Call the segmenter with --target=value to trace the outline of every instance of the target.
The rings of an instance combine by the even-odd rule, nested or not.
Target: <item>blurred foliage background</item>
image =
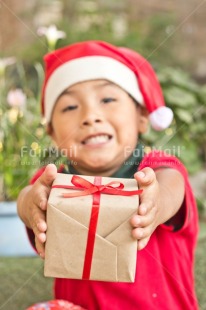
[[[161,133],[157,133],[150,129],[146,135],[142,138],[145,144],[145,152],[154,147],[164,149],[174,155],[178,156],[183,161],[191,175],[205,170],[206,152],[206,68],[204,41],[206,30],[204,26],[205,20],[206,6],[203,2],[194,0],[184,1],[160,1],[150,0],[149,2],[132,0],[81,0],[41,1],[9,0],[1,2],[0,15],[2,31],[0,35],[0,92],[1,101],[0,112],[0,149],[1,199],[11,200],[16,198],[20,189],[26,185],[29,179],[39,165],[44,164],[47,157],[48,153],[41,151],[46,148],[52,148],[51,144],[45,133],[43,120],[40,115],[40,96],[43,73],[42,59],[43,55],[55,47],[58,48],[74,42],[92,39],[103,40],[121,46],[125,46],[135,49],[151,62],[159,77],[167,105],[173,109],[175,118],[170,128]],[[47,36],[38,36],[38,29],[42,26],[48,27],[53,24],[65,33],[65,37],[57,41],[52,45]],[[8,93],[17,89],[21,91],[25,99],[24,103],[9,103]],[[199,208],[204,214],[206,207],[205,196],[198,200]],[[7,57],[16,57],[12,61],[5,63]]]

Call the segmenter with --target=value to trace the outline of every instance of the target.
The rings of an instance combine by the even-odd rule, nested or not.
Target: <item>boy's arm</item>
[[[55,165],[49,164],[45,170],[35,183],[32,185],[25,187],[20,193],[17,200],[17,208],[19,216],[28,228],[32,229],[35,236],[35,240],[36,248],[39,254],[44,258],[44,244],[46,240],[46,232],[47,228],[46,221],[46,214],[47,200],[51,189],[51,185],[56,176],[57,172]]]
[[[185,195],[185,184],[184,179],[181,173],[178,171],[174,169],[169,168],[165,168],[163,169],[159,169],[155,172],[157,181],[158,181],[160,189],[160,195],[159,208],[158,208],[160,212],[158,218],[159,216],[159,224],[162,224],[173,218],[177,213],[177,216],[180,212],[180,208],[182,207]],[[170,207],[171,204],[171,209]]]
[[[139,187],[143,189],[143,192],[140,197],[140,205],[138,210],[138,214],[133,216],[131,220],[131,223],[134,228],[132,233],[135,238],[139,240],[138,245],[139,250],[144,248],[147,244],[149,240],[151,235],[154,231],[158,225],[166,222],[174,217],[174,215],[178,215],[178,212],[183,203],[185,192],[185,188],[184,179],[180,172],[174,169],[168,168],[164,168],[160,169],[155,172],[152,168],[147,167],[139,171],[134,176],[138,183]]]

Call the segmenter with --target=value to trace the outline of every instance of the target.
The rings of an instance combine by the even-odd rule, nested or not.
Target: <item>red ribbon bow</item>
[[[75,175],[71,178],[71,183],[75,186],[63,185],[53,185],[52,188],[57,188],[72,189],[83,190],[83,191],[71,193],[62,193],[63,198],[69,198],[81,196],[84,196],[92,194],[99,192],[106,194],[115,195],[128,196],[137,195],[141,194],[143,190],[137,190],[131,191],[123,190],[124,188],[124,184],[120,182],[114,181],[108,183],[104,185],[98,185],[95,181],[95,184],[93,184],[87,180],[79,176]],[[100,178],[101,180],[101,177],[95,177],[95,179]],[[114,186],[115,184],[119,186]]]
[[[81,190],[81,191],[70,193],[62,193],[63,198],[70,198],[89,195],[93,194],[93,200],[91,213],[89,226],[88,231],[87,245],[86,247],[84,264],[82,278],[85,279],[89,279],[91,270],[93,252],[94,248],[95,238],[98,219],[99,210],[100,204],[100,197],[101,193],[113,195],[129,196],[136,195],[140,195],[143,190],[138,190],[130,191],[124,190],[124,184],[120,182],[114,181],[107,183],[109,184],[102,185],[101,183],[102,177],[94,177],[94,184],[83,178],[79,176],[74,175],[71,180],[73,186],[67,185],[53,185],[52,188],[57,188],[74,189]]]

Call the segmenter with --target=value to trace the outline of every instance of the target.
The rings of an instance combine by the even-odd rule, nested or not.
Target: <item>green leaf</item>
[[[202,166],[202,164],[199,156],[196,148],[196,152],[193,146],[191,144],[190,147],[185,149],[185,151],[181,158],[183,162],[187,168],[190,174],[192,174],[200,170]]]
[[[206,134],[206,122],[204,121],[199,120],[201,121],[197,123],[192,123],[190,126],[190,130],[193,134],[198,133]]]
[[[195,96],[194,94],[187,91],[176,86],[172,86],[166,89],[165,89],[164,93],[165,99],[169,106],[175,107],[175,106],[183,108],[191,108],[197,105],[197,101]]]
[[[158,72],[158,77],[160,81],[160,83],[170,85],[172,84],[178,86],[179,88],[186,89],[191,92],[195,92],[199,90],[199,86],[191,79],[187,73],[182,70],[175,68],[167,67],[169,68],[164,68]]]
[[[193,120],[192,117],[191,113],[189,111],[180,109],[176,109],[176,114],[180,120],[187,124],[190,124],[192,121]]]

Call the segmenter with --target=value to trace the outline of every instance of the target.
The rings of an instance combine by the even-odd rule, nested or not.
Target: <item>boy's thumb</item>
[[[51,186],[52,183],[56,177],[57,173],[57,169],[55,165],[53,164],[48,164],[45,169],[40,178],[39,177],[39,181],[40,181],[42,185],[47,186]]]
[[[136,173],[135,174],[134,176],[138,183],[139,187],[142,187],[147,186],[151,184],[155,181],[156,177],[154,170],[148,167],[145,168],[141,170]]]

